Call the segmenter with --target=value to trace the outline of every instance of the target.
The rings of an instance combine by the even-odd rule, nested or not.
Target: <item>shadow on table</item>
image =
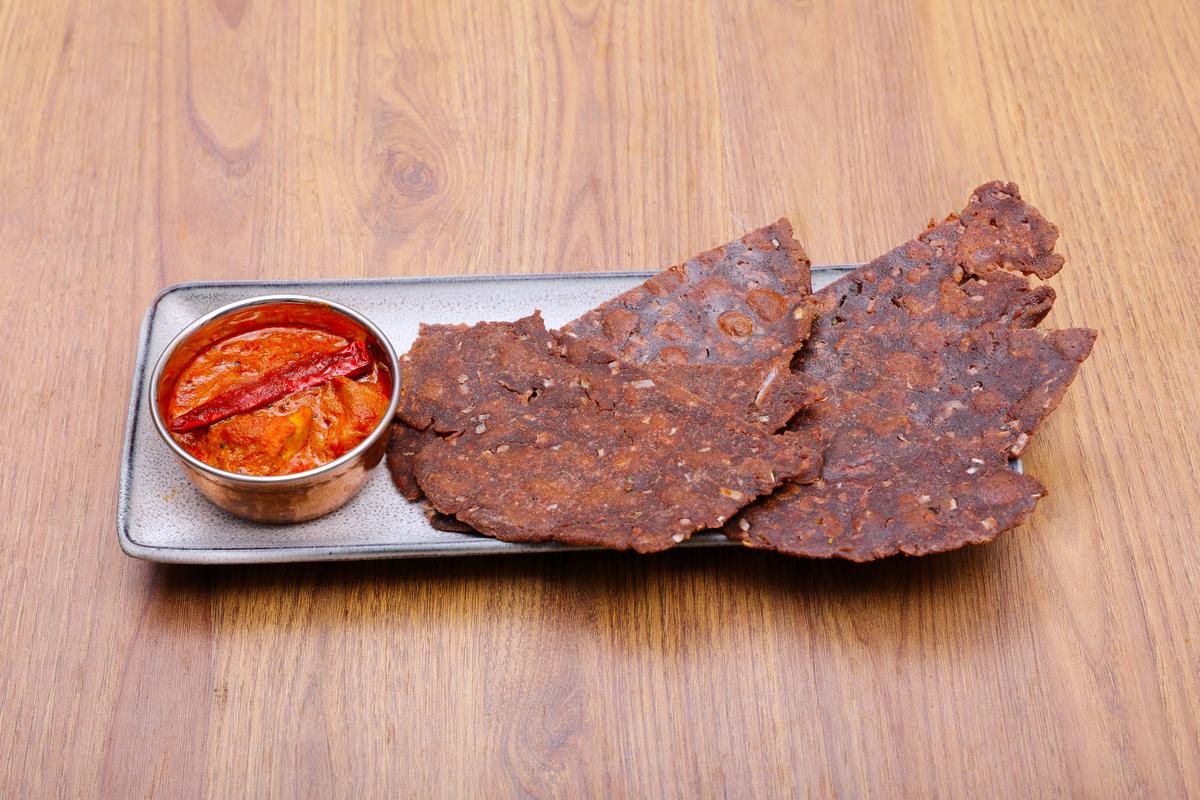
[[[653,555],[593,551],[427,559],[409,559],[269,565],[202,566],[150,565],[156,593],[211,597],[214,601],[262,594],[289,595],[297,592],[312,598],[374,598],[381,610],[414,598],[428,601],[440,593],[460,596],[462,606],[470,606],[481,592],[494,603],[519,603],[523,595],[589,598],[613,605],[635,605],[640,595],[676,592],[698,604],[711,603],[734,605],[739,598],[753,598],[757,604],[806,598],[830,605],[894,604],[918,596],[944,604],[994,602],[994,592],[1020,551],[1019,533],[993,544],[923,558],[895,557],[865,564],[847,562],[797,559],[739,548],[677,550]]]
[[[580,703],[577,675],[602,683],[610,670],[701,681],[719,672],[735,682],[745,670],[766,669],[778,677],[794,669],[813,671],[808,682],[838,681],[838,670],[903,669],[922,676],[933,659],[952,671],[1023,646],[1031,620],[1022,587],[1023,561],[1035,548],[1017,533],[989,545],[925,558],[894,558],[868,564],[800,560],[738,548],[677,551],[647,557],[629,553],[585,552],[461,558],[215,567],[147,565],[147,634],[159,634],[163,642],[187,642],[189,660],[204,659],[221,642],[237,641],[255,648],[295,647],[335,663],[349,653],[394,652],[398,664],[419,663],[436,674],[467,664],[487,681],[530,694],[530,706]],[[509,685],[530,669],[544,675],[536,690]]]

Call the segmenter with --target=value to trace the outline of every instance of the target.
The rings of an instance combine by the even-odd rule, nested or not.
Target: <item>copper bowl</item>
[[[309,520],[328,513],[343,505],[364,486],[370,470],[379,464],[385,452],[389,430],[399,402],[401,379],[396,351],[378,327],[358,313],[342,305],[319,298],[297,295],[268,295],[247,299],[221,307],[190,324],[167,346],[156,365],[147,389],[147,399],[156,430],[181,464],[185,474],[204,496],[233,515],[260,522],[287,523]],[[189,454],[174,440],[166,426],[165,409],[182,370],[204,349],[228,337],[275,324],[301,324],[321,328],[349,339],[362,339],[384,361],[391,374],[392,391],[388,408],[374,429],[360,444],[335,460],[303,472],[276,476],[247,476],[218,469]]]

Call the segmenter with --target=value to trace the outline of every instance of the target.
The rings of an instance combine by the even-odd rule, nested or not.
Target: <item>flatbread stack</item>
[[[1056,295],[1049,286],[1030,282],[1057,274],[1064,260],[1053,251],[1058,229],[1022,200],[1015,184],[990,183],[976,189],[964,210],[812,295],[808,260],[785,219],[672,267],[552,332],[537,313],[520,320],[464,326],[426,325],[402,363],[402,401],[388,453],[389,470],[403,496],[426,503],[438,527],[473,531],[510,542],[558,542],[651,552],[671,548],[702,529],[717,529],[746,546],[798,556],[866,561],[900,553],[922,555],[988,541],[1023,522],[1047,489],[1009,466],[1062,397],[1097,337],[1092,329],[1038,330]]]

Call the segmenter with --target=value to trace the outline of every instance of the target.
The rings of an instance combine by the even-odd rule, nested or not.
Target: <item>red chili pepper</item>
[[[348,376],[360,372],[370,365],[371,361],[365,342],[355,342],[333,354],[316,354],[305,357],[264,375],[257,379],[234,387],[212,399],[174,418],[170,426],[172,431],[180,433],[215,423],[233,415],[257,409],[298,391],[322,384],[340,376]]]

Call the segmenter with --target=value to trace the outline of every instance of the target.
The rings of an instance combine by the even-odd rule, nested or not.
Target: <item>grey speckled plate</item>
[[[118,530],[121,548],[131,556],[160,562],[214,564],[516,553],[565,549],[558,544],[526,545],[506,543],[478,535],[443,532],[432,529],[418,505],[407,502],[393,487],[385,468],[377,468],[360,494],[333,514],[305,523],[277,526],[243,521],[210,504],[187,480],[170,452],[158,437],[143,402],[145,381],[164,348],[179,331],[207,312],[234,301],[261,294],[294,293],[323,297],[356,309],[378,325],[401,354],[411,346],[420,322],[449,323],[516,319],[540,308],[549,327],[559,326],[654,274],[639,272],[449,278],[375,279],[336,281],[226,282],[182,284],[165,289],[150,305],[142,327],[129,408],[118,502]],[[684,547],[733,546],[721,533],[696,534]],[[851,266],[814,268],[814,289],[827,285]]]

